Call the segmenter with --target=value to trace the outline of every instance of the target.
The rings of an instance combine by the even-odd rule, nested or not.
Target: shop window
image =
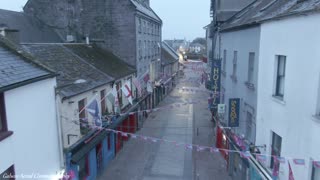
[[[122,85],[121,81],[120,81],[116,83],[116,87],[119,103],[119,104],[121,108],[123,104],[122,99],[122,93],[121,89]]]
[[[9,180],[15,180],[15,176],[14,178],[15,174],[14,169],[14,165],[13,165],[6,170],[0,174],[0,179]]]
[[[100,99],[101,103],[101,113],[102,115],[106,113],[107,109],[106,111],[106,96],[105,98],[106,95],[105,90],[101,90],[100,92],[101,100]]]
[[[107,136],[107,150],[110,151],[111,149],[111,136],[109,133]]]
[[[80,180],[85,179],[90,175],[90,173],[89,168],[90,170],[89,163],[89,157],[87,154],[87,156],[81,159],[78,164],[79,166],[79,178]]]

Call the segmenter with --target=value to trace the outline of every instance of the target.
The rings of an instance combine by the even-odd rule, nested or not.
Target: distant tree
[[[205,38],[197,37],[199,38],[195,38],[192,42],[191,44],[198,43],[204,46],[206,46],[206,39]]]

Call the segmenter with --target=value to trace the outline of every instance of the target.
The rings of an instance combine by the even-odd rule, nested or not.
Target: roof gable
[[[320,11],[320,0],[308,0],[300,2],[296,2],[299,0],[256,0],[229,19],[227,22],[222,25],[222,30],[225,31],[248,26],[253,25],[258,25],[262,22],[279,18],[287,16],[297,15],[309,12]]]
[[[36,43],[47,42],[45,43],[52,42],[62,42],[61,38],[50,28],[39,21],[33,18],[22,12],[18,12],[0,9],[0,27],[6,27],[6,28],[19,30],[20,37],[20,41],[26,43],[26,42],[31,43],[35,42]]]
[[[139,12],[140,12],[160,22],[162,22],[162,21],[156,13],[149,7],[145,5],[140,1],[142,0],[130,0]]]
[[[28,84],[45,78],[53,77],[54,75],[49,71],[40,66],[24,57],[7,45],[7,43],[1,36],[0,41],[0,91],[7,89],[11,89],[11,86],[17,87],[19,84],[22,85]]]

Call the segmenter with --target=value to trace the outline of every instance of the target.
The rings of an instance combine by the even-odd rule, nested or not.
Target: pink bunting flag
[[[313,161],[313,165],[318,168],[320,168],[320,161]]]
[[[297,165],[305,165],[305,160],[303,159],[293,159],[293,162]]]

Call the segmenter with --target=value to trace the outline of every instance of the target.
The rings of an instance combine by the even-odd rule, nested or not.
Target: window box
[[[249,82],[245,82],[245,86],[246,85],[248,89],[253,90],[255,90],[255,85],[254,84]]]

